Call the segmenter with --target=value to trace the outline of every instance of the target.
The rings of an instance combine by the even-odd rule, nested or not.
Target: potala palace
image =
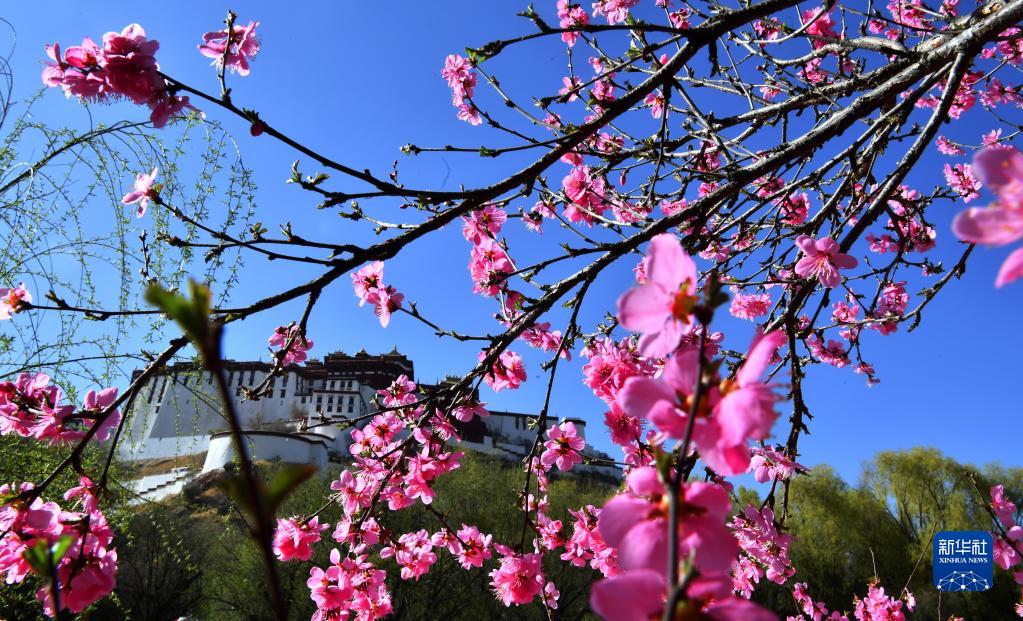
[[[248,444],[255,459],[314,464],[321,468],[331,461],[343,461],[349,456],[350,432],[335,424],[373,412],[376,408],[372,398],[401,374],[415,380],[413,362],[396,350],[380,355],[370,355],[363,350],[351,356],[339,351],[299,366],[290,366],[272,382],[272,394],[257,400],[244,400],[242,389],[258,386],[270,370],[271,363],[224,361]],[[140,476],[128,485],[141,499],[158,500],[180,492],[185,484],[202,474],[222,468],[234,458],[232,439],[214,388],[212,375],[184,362],[169,366],[146,383],[132,407],[119,448],[122,459],[136,466]],[[462,441],[456,443],[460,449],[468,449],[510,460],[521,461],[529,452],[537,431],[529,426],[532,415],[492,410],[490,416],[457,425]],[[620,473],[613,465],[577,465],[580,472],[618,479]],[[584,456],[607,460],[609,456],[586,447]],[[586,421],[572,418],[581,436],[585,436]],[[558,421],[548,420],[549,427]]]

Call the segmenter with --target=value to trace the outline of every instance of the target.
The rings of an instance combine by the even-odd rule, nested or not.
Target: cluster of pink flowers
[[[484,382],[496,392],[506,389],[517,389],[527,377],[523,361],[517,353],[510,351],[504,351],[497,358],[492,365],[490,370],[484,374]],[[487,356],[487,350],[479,352],[478,359],[482,362]]]
[[[205,33],[202,38],[204,42],[197,47],[202,55],[212,59],[212,64],[217,67],[225,67],[245,77],[249,74],[249,60],[259,53],[260,43],[255,31],[259,23],[254,21],[245,26],[233,25],[229,35],[227,29]]]
[[[452,101],[454,106],[458,111],[458,118],[473,125],[478,125],[482,122],[479,111],[471,99],[477,84],[477,78],[470,61],[457,54],[453,54],[446,57],[444,66],[441,72],[442,77],[446,80],[448,85],[452,90]]]
[[[565,552],[560,556],[561,560],[566,561],[577,567],[583,567],[588,561],[592,568],[602,573],[605,577],[613,575],[618,571],[616,554],[614,549],[605,542],[600,534],[598,526],[600,510],[590,504],[577,511],[569,508],[569,513],[574,518],[572,535],[564,543]]]
[[[567,347],[562,348],[562,334],[560,330],[550,330],[551,322],[543,322],[535,324],[523,332],[520,338],[534,347],[543,351],[550,352],[558,351],[560,357],[571,361],[571,350]]]
[[[872,584],[868,588],[868,593],[866,597],[855,601],[854,618],[858,621],[905,621],[906,617],[902,610],[904,602],[899,599],[886,595],[883,587]]]
[[[1019,567],[1023,562],[1023,528],[1017,522],[1019,511],[1017,505],[1010,499],[1005,496],[1004,487],[999,484],[990,487],[990,508],[997,521],[996,530],[992,532],[993,546],[993,557],[995,564],[1007,571],[1012,571],[1016,584],[1020,586],[1021,592],[1021,601],[1023,601],[1023,567]],[[1017,615],[1023,616],[1023,602],[1016,606]]]
[[[32,302],[32,297],[23,282],[15,287],[11,288],[0,288],[0,320],[5,320],[10,319],[12,315],[22,310]]]
[[[151,111],[150,119],[155,127],[163,127],[170,118],[185,108],[194,109],[187,96],[179,96],[173,93],[160,73],[155,55],[160,43],[148,39],[142,27],[132,23],[119,33],[111,32],[104,35],[102,48],[86,37],[80,46],[69,47],[62,56],[59,44],[47,45],[46,51],[52,62],[48,63],[42,74],[43,83],[50,87],[61,87],[68,96],[100,101],[115,98],[124,98],[138,105],[147,105]]]
[[[619,573],[594,583],[591,592],[591,607],[605,619],[639,620],[660,617],[668,590],[666,571],[668,564],[668,530],[678,528],[679,559],[692,559],[694,577],[687,585],[685,601],[694,617],[700,610],[705,617],[721,621],[766,621],[774,618],[773,614],[745,599],[733,597],[729,572],[738,554],[738,544],[725,524],[730,508],[728,493],[720,486],[710,483],[687,483],[683,485],[683,505],[688,508],[686,517],[677,524],[668,524],[667,492],[653,467],[634,469],[628,476],[626,493],[617,495],[605,504],[598,517],[598,529],[605,542],[617,549]]]
[[[384,262],[376,261],[365,266],[351,275],[355,294],[359,299],[359,305],[362,306],[368,302],[373,305],[382,327],[388,327],[392,314],[401,308],[405,296],[390,285],[384,285],[383,280]]]
[[[617,341],[607,338],[597,338],[582,351],[582,355],[589,359],[583,370],[584,382],[596,396],[606,402],[609,406],[616,407],[619,392],[629,378],[654,374],[655,368],[648,360],[640,356],[630,338]]]
[[[1000,246],[1008,244],[1023,238],[1023,154],[1014,148],[989,147],[977,152],[974,158],[974,168],[983,186],[995,194],[997,201],[987,208],[970,208],[958,214],[953,223],[953,231],[961,239],[970,243]],[[996,286],[1000,287],[1023,276],[1023,246],[1012,252],[1003,264],[996,278]]]
[[[115,401],[118,393],[117,388],[108,388],[98,392],[91,390],[86,393],[82,407],[77,410],[71,405],[62,404],[63,395],[59,387],[50,384],[50,377],[41,373],[33,374],[21,373],[15,382],[8,381],[0,383],[0,435],[13,434],[54,444],[65,444],[83,439],[88,431],[98,423],[98,427],[93,434],[94,440],[101,441],[108,439],[110,432],[120,422],[121,412],[115,409],[101,419],[102,412]]]
[[[540,593],[544,586],[544,577],[542,571],[540,554],[534,553],[519,554],[505,546],[497,546],[497,550],[501,555],[499,567],[490,572],[493,588],[497,596],[506,606],[527,604],[531,601]]]
[[[745,294],[735,289],[730,308],[730,313],[737,318],[751,320],[769,313],[771,306],[771,296],[767,293],[757,293]]]
[[[333,539],[342,547],[331,550],[329,567],[312,567],[308,583],[311,597],[318,607],[315,619],[355,618],[368,621],[385,617],[392,612],[385,571],[375,567],[369,559],[374,552],[397,563],[403,580],[417,580],[437,562],[436,548],[447,548],[465,568],[479,567],[491,557],[492,538],[473,526],[465,525],[455,534],[442,530],[432,535],[424,529],[408,533],[393,533],[382,528],[374,515],[385,507],[395,512],[418,503],[430,504],[435,496],[431,486],[438,477],[459,467],[460,453],[444,451],[445,442],[455,432],[448,418],[439,412],[430,412],[420,403],[417,385],[406,376],[401,376],[376,395],[382,410],[363,427],[352,431],[349,450],[354,460],[353,468],[345,470],[331,486],[343,514],[333,530]],[[295,518],[279,520],[274,549],[281,560],[309,560],[322,531],[330,528],[313,517],[306,520]],[[466,409],[475,412],[482,409],[482,404],[470,404]]]
[[[382,548],[380,552],[381,558],[393,558],[400,568],[400,574],[403,580],[417,579],[427,572],[437,559],[436,555],[433,551],[433,544],[429,533],[422,529],[416,532],[404,533],[389,545]]]
[[[788,551],[793,536],[780,533],[775,523],[774,514],[770,507],[764,507],[759,510],[750,504],[742,513],[735,516],[729,524],[733,531],[742,553],[733,572],[733,588],[747,598],[751,596],[755,587],[765,575],[767,579],[778,584],[784,584],[795,572],[788,555]]]
[[[113,534],[103,513],[99,511],[94,485],[90,479],[82,476],[79,485],[64,493],[64,501],[80,503],[81,511],[69,511],[32,493],[33,485],[25,483],[15,490],[9,485],[0,485],[0,496],[7,498],[16,491],[20,493],[0,507],[0,574],[5,574],[7,584],[20,584],[33,570],[25,555],[26,551],[40,544],[49,549],[61,539],[68,538],[69,544],[55,569],[59,593],[60,609],[78,613],[112,592],[116,584],[117,552],[112,546]],[[40,576],[43,583],[36,594],[48,616],[56,616],[49,585],[52,576]]]
[[[575,4],[568,0],[558,0],[557,5],[557,13],[559,20],[559,26],[563,29],[568,29],[586,26],[589,22],[589,16],[585,10],[579,4]],[[563,41],[569,46],[574,46],[579,36],[579,32],[563,32],[561,36]]]
[[[805,466],[788,458],[783,451],[778,450],[770,445],[763,447],[753,447],[750,466],[756,480],[761,483],[777,480],[781,481],[790,480],[795,474],[810,472]]]
[[[318,608],[312,619],[316,621],[331,621],[335,619],[352,618],[369,621],[385,618],[393,612],[390,595],[386,587],[386,572],[375,568],[367,559],[368,555],[358,548],[351,556],[343,557],[337,549],[333,549],[330,554],[331,564],[325,569],[315,566],[310,570],[310,576],[307,582],[311,598]]]
[[[582,462],[581,450],[585,447],[585,440],[577,434],[576,426],[573,422],[569,421],[551,427],[547,432],[548,439],[545,444],[545,449],[541,456],[541,462],[545,468],[551,468],[555,463],[560,471],[569,471],[573,466]]]
[[[696,406],[692,440],[705,462],[719,474],[732,475],[747,471],[750,459],[748,439],[762,439],[767,436],[776,417],[772,388],[760,379],[785,340],[784,332],[773,332],[754,338],[745,363],[732,380],[715,380]],[[688,319],[696,302],[692,293],[696,288],[695,267],[674,236],[661,235],[651,242],[647,260],[647,283],[629,291],[619,300],[619,320],[623,326],[641,330],[640,349],[646,344],[655,354],[664,355],[679,346],[681,328],[691,331],[695,321]],[[629,378],[617,396],[618,406],[630,416],[651,421],[667,437],[683,439],[688,424],[702,351],[686,346],[665,362],[661,376],[656,379],[642,376]]]
[[[608,206],[606,196],[608,192],[605,179],[601,176],[594,176],[587,165],[578,165],[573,167],[569,174],[564,178],[562,183],[565,195],[568,199],[564,214],[568,222],[581,222],[591,226],[607,210]]]
[[[945,164],[944,169],[944,174],[946,181],[951,188],[967,203],[980,196],[979,191],[981,187],[980,181],[976,177],[970,164],[954,164],[956,165]]]
[[[629,11],[638,4],[640,0],[598,0],[592,4],[594,16],[603,15],[609,24],[615,24],[623,22],[629,17]]]
[[[875,581],[868,584],[868,592],[865,598],[854,597],[853,618],[857,621],[906,621],[905,611],[912,612],[916,604],[914,595],[904,588],[901,596],[897,598],[886,595],[884,589]],[[793,597],[802,614],[788,617],[788,621],[850,621],[849,616],[837,611],[830,611],[822,601],[815,602],[807,592],[807,586],[804,582],[793,585]],[[961,617],[950,617],[948,621],[962,621]]]
[[[748,471],[751,455],[748,441],[767,438],[777,414],[774,409],[775,398],[771,386],[761,380],[777,351],[785,340],[784,332],[773,332],[754,338],[745,363],[732,380],[715,379],[694,409],[696,420],[692,422],[692,441],[705,463],[717,473],[728,476]],[[619,404],[623,411],[633,416],[651,421],[667,437],[680,439],[685,436],[689,421],[701,353],[694,349],[686,349],[666,361],[661,378],[636,377],[628,381],[619,394]]]
[[[797,583],[793,585],[793,596],[798,609],[803,613],[795,617],[788,617],[787,621],[829,621],[849,621],[848,617],[836,611],[829,613],[828,609],[823,602],[814,602],[807,592],[807,585],[804,583]]]
[[[316,516],[307,521],[295,517],[283,519],[278,519],[273,542],[273,550],[278,559],[285,561],[297,560],[306,561],[312,558],[313,551],[312,546],[320,541],[322,531],[330,528],[329,524],[320,524]]]
[[[277,352],[272,353],[275,357],[279,357],[282,365],[300,364],[307,359],[307,353],[314,345],[313,341],[305,337],[298,325],[292,324],[288,326],[278,326],[268,340],[268,346],[280,348]]]
[[[504,296],[506,305],[510,306],[505,319],[509,319],[516,314],[514,307],[519,294],[508,289],[507,278],[514,270],[514,265],[506,250],[497,237],[507,219],[507,215],[504,210],[492,205],[488,205],[464,218],[463,235],[472,245],[468,268],[474,284],[473,292],[488,297]]]

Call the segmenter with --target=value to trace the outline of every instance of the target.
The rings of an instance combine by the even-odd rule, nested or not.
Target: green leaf
[[[286,498],[300,485],[311,477],[317,470],[316,466],[305,464],[288,464],[281,467],[267,485],[261,477],[257,477],[256,482],[258,488],[255,492],[262,496],[263,504],[268,514],[267,518],[272,519]],[[251,518],[254,523],[258,523],[256,512],[257,503],[243,475],[239,473],[231,476],[220,482],[220,486],[245,514]]]
[[[58,564],[70,548],[75,539],[70,535],[65,535],[60,537],[56,543],[50,548],[51,556],[54,565]]]
[[[239,474],[235,474],[226,478],[219,483],[220,486],[225,492],[239,507],[243,512],[251,518],[255,518],[255,503],[249,488],[245,482],[243,475]],[[257,493],[264,493],[264,487],[261,479],[257,479],[257,483],[260,487]]]
[[[49,549],[45,540],[39,540],[33,546],[26,548],[22,555],[31,568],[34,573],[46,576],[51,574]]]
[[[41,539],[23,552],[23,557],[35,573],[42,576],[52,577],[57,566],[74,541],[74,537],[70,535],[63,535],[50,546],[45,540]]]
[[[310,478],[317,470],[316,466],[308,464],[286,464],[277,472],[269,483],[266,495],[268,510],[273,515],[288,496],[304,482]]]
[[[211,303],[211,293],[208,287],[190,279],[189,286],[191,299],[165,289],[157,284],[149,285],[144,296],[148,302],[162,311],[181,326],[187,335],[201,351],[210,352],[210,348],[219,345],[210,337],[215,334],[209,318]]]

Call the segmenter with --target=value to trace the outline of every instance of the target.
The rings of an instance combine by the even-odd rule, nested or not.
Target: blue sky
[[[103,2],[100,6],[56,0],[45,4],[15,3],[6,12],[19,37],[13,59],[16,98],[29,96],[38,88],[44,43],[58,41],[66,46],[137,21],[159,42],[161,69],[193,86],[217,92],[215,73],[195,49],[201,33],[218,27],[228,7],[238,12],[240,21],[259,20],[263,47],[248,78],[231,80],[235,103],[253,109],[292,137],[343,162],[384,176],[397,158],[403,182],[409,185],[452,188],[481,185],[521,166],[525,158],[489,159],[468,155],[404,157],[398,150],[403,144],[479,146],[501,144],[487,128],[473,128],[455,119],[448,88],[438,74],[445,55],[501,37],[527,32],[527,24],[515,15],[525,3],[453,1],[391,3],[313,2],[309,3],[251,2],[233,6],[211,2],[179,4],[172,10],[158,3]],[[991,283],[1007,249],[976,251],[966,277],[950,285],[926,310],[922,325],[912,333],[864,337],[866,356],[883,382],[870,390],[850,369],[813,368],[805,385],[807,403],[816,417],[810,424],[812,435],[801,442],[803,464],[832,463],[845,478],[858,477],[860,463],[879,450],[929,445],[965,462],[1020,465],[1017,433],[1023,406],[1018,396],[1023,284],[996,291]],[[435,339],[426,329],[401,316],[383,331],[367,308],[358,308],[347,278],[328,289],[309,325],[317,356],[332,350],[383,352],[395,345],[414,360],[419,380],[430,381],[471,368],[476,347]],[[494,330],[492,303],[467,293],[471,285],[466,268],[469,248],[456,226],[450,227],[387,264],[386,280],[417,301],[426,317],[448,320],[460,331]],[[260,220],[273,231],[279,222],[291,221],[299,234],[331,240],[366,241],[332,213],[316,211],[313,197],[285,183],[293,160],[302,159],[304,173],[317,172],[312,163],[267,137],[251,138],[245,125],[203,106],[237,136],[246,163],[256,172]],[[560,45],[523,46],[490,66],[510,92],[546,94],[560,86],[565,56]],[[604,407],[581,382],[580,360],[560,367],[551,410],[557,415],[587,419],[591,443],[618,455],[600,427]],[[237,359],[265,356],[264,340],[274,327],[299,317],[301,304],[291,304],[230,327],[228,353]],[[251,300],[311,275],[311,271],[248,259],[246,283],[233,294],[236,302]],[[546,383],[538,366],[543,358],[521,346],[531,375],[521,391],[483,394],[492,407],[535,412],[542,403]],[[595,285],[582,319],[592,325],[631,282],[631,262],[617,264]],[[82,127],[88,120],[81,108],[54,90],[33,110],[36,118]],[[954,262],[960,249],[949,233],[949,221],[959,207],[945,204],[932,209],[940,246],[930,256]],[[939,169],[947,160],[931,150],[907,182],[922,189],[944,182]],[[727,332],[729,348],[743,349],[752,333],[752,325],[725,317],[717,327]],[[98,117],[143,119],[146,112],[125,103],[98,110]],[[989,125],[959,124],[946,133],[974,144]],[[536,240],[517,230],[510,235],[516,251],[528,257]],[[537,3],[537,9],[550,18],[555,1]],[[549,175],[556,184],[568,168],[559,164]],[[337,177],[335,189],[356,187]],[[776,430],[784,434],[784,414]],[[555,327],[566,317],[555,313]]]

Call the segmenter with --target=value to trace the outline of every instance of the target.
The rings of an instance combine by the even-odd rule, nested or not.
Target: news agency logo
[[[939,591],[987,591],[993,584],[993,541],[990,533],[983,531],[945,531],[937,533],[933,541],[933,583]]]

